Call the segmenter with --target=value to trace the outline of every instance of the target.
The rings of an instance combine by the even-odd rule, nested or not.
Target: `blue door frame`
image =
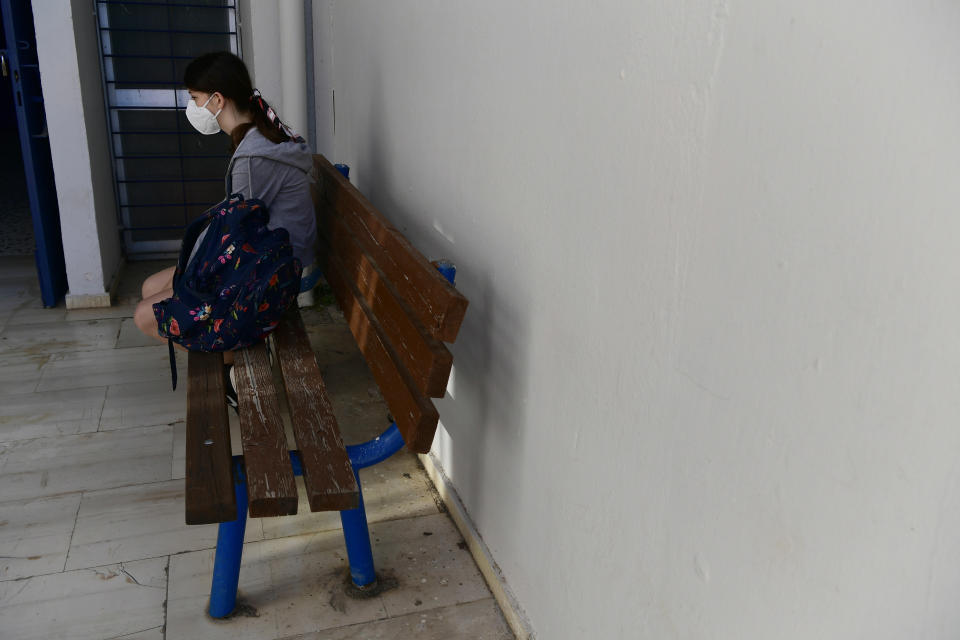
[[[35,238],[35,257],[43,304],[47,307],[55,307],[67,290],[67,282],[59,214],[41,85],[32,10],[30,0],[0,0],[5,48],[0,49],[4,64],[0,76],[0,82],[11,82]]]

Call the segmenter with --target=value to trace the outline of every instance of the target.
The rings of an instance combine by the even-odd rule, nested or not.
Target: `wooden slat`
[[[315,169],[321,181],[321,198],[328,201],[337,215],[350,227],[366,253],[370,255],[403,297],[431,335],[446,342],[454,342],[467,307],[468,301],[393,227],[373,207],[323,156],[318,155],[313,157]],[[330,210],[322,206],[317,208],[319,229],[330,229]]]
[[[412,312],[375,262],[363,252],[352,233],[341,220],[333,219],[329,237],[322,237],[319,254],[322,266],[326,270],[326,257],[334,253],[340,261],[344,275],[356,285],[362,297],[381,323],[387,338],[410,372],[422,392],[431,397],[444,397],[452,365],[452,357],[445,345],[430,334]],[[351,313],[352,309],[343,308],[344,313]]]
[[[379,321],[366,304],[353,284],[346,279],[335,256],[329,263],[325,275],[342,309],[352,311],[346,317],[352,333],[378,385],[404,439],[408,449],[417,453],[429,452],[439,419],[437,410],[429,399],[417,389],[416,383],[385,337],[385,333]]]
[[[232,465],[228,418],[225,402],[222,355],[217,353],[189,352],[188,367],[186,440],[185,524],[204,524],[234,520],[238,517],[232,475]]]
[[[355,509],[359,504],[359,490],[324,383],[298,309],[294,307],[287,314],[273,334],[277,357],[283,375],[294,434],[302,461],[304,481],[312,511]]]
[[[247,480],[250,517],[263,517],[296,514],[298,502],[294,477],[289,457],[280,411],[280,407],[264,343],[260,342],[253,346],[237,351],[234,360],[242,442]]]

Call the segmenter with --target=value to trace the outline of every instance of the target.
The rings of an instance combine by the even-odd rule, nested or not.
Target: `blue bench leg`
[[[248,497],[242,458],[236,457],[234,461],[234,484],[238,516],[235,521],[221,523],[219,527],[211,591],[209,610],[210,617],[223,618],[232,613],[236,605],[237,590],[247,515]]]
[[[351,578],[354,585],[359,588],[367,588],[374,584],[376,580],[369,533],[360,482],[359,475],[355,469],[354,474],[360,491],[358,508],[339,512],[341,519],[350,567]]]
[[[349,560],[352,583],[359,589],[366,589],[376,584],[376,578],[371,545],[359,475],[359,470],[371,466],[389,458],[404,446],[404,442],[395,422],[383,434],[368,442],[356,445],[350,445],[346,447],[360,492],[358,508],[340,512],[345,541]]]

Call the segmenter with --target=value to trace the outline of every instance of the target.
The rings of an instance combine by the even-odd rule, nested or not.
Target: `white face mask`
[[[200,133],[206,135],[210,135],[215,134],[221,131],[217,118],[221,112],[222,108],[214,114],[205,108],[213,97],[212,93],[203,106],[197,106],[196,102],[191,98],[186,107],[185,114],[190,124]]]

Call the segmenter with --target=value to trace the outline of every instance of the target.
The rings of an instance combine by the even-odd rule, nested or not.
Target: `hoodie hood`
[[[274,143],[263,136],[256,127],[252,127],[247,133],[235,151],[231,159],[228,174],[232,169],[233,165],[238,158],[250,158],[259,157],[268,159],[297,168],[310,175],[313,164],[312,152],[306,143],[290,141],[279,143]]]

